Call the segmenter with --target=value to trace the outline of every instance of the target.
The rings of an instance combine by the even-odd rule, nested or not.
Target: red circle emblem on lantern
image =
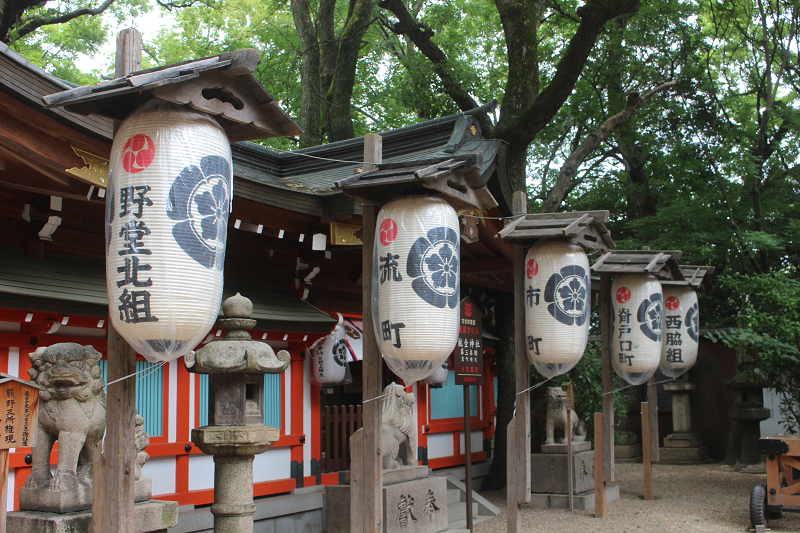
[[[396,222],[392,218],[388,218],[383,220],[380,226],[379,237],[382,245],[388,245],[394,241],[397,236],[398,230]]]
[[[680,302],[678,298],[674,296],[671,296],[666,299],[665,304],[666,308],[669,310],[673,310],[678,309],[679,305],[680,307]]]
[[[617,290],[616,297],[618,302],[623,304],[629,301],[631,297],[631,291],[626,287],[621,287]]]
[[[122,160],[123,169],[131,173],[137,173],[143,171],[152,163],[155,155],[155,145],[151,138],[142,134],[136,134],[127,141],[123,147]]]
[[[530,259],[527,265],[526,272],[528,279],[531,279],[538,274],[539,267],[538,262],[534,259]]]

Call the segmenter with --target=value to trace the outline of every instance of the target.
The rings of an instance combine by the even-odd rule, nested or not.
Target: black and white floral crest
[[[581,326],[585,324],[588,317],[588,296],[590,292],[590,282],[584,268],[579,265],[569,265],[564,267],[558,272],[551,275],[544,289],[544,300],[550,303],[548,310],[553,317],[563,324]]]
[[[637,319],[640,324],[640,330],[650,339],[656,342],[661,342],[663,325],[663,298],[662,294],[656,293],[651,295],[649,299],[645,299],[640,305],[637,312]]]
[[[223,269],[230,197],[229,192],[231,169],[227,160],[219,156],[207,156],[201,159],[200,167],[193,165],[185,167],[174,181],[170,191],[167,214],[170,219],[178,221],[173,228],[172,234],[179,246],[196,262],[207,268]]]
[[[346,355],[347,351],[346,342],[343,338],[332,345],[332,350],[333,358],[337,365],[344,366],[346,361]]]
[[[685,323],[687,330],[688,335],[690,336],[693,341],[697,342],[699,335],[699,312],[698,304],[694,303],[688,310],[685,319]]]
[[[410,249],[407,262],[407,275],[413,279],[412,287],[417,295],[430,305],[439,308],[447,307],[454,309],[459,303],[459,254],[458,235],[453,229],[446,227],[437,227],[428,231],[426,237],[421,237],[417,239]]]

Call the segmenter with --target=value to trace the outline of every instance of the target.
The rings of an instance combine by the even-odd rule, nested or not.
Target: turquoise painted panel
[[[269,375],[265,375],[264,390],[264,424],[274,427],[281,428],[282,401],[280,382],[280,375]],[[208,425],[209,415],[209,375],[200,375],[200,388],[199,392],[200,410],[200,427]]]
[[[441,388],[431,389],[431,420],[437,419],[458,418],[464,416],[463,386],[455,385],[455,374],[452,370],[448,372],[448,380]],[[470,410],[471,416],[478,416],[478,395],[476,386],[470,386]]]
[[[264,424],[268,426],[279,428],[281,427],[282,401],[281,386],[281,374],[266,374],[264,378]]]
[[[207,426],[209,418],[209,376],[206,374],[200,374],[199,400],[200,408],[199,414],[200,416],[200,427]]]
[[[495,407],[497,405],[498,393],[497,382],[498,384],[498,377],[494,375],[493,379],[494,391],[494,403]]]
[[[159,366],[157,370],[153,369],[156,364],[143,361],[136,361],[136,368],[137,375],[127,379],[136,379],[135,391],[136,397],[136,408],[138,412],[144,419],[144,430],[152,437],[163,436],[164,382],[164,365]],[[107,360],[101,360],[100,365],[103,379],[107,384]]]

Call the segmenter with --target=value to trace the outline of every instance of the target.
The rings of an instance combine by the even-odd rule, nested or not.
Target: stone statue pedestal
[[[91,509],[79,512],[71,513],[59,513],[32,511],[15,511],[7,514],[6,533],[62,533],[66,532],[75,533],[91,533]],[[135,504],[134,510],[135,516],[135,533],[167,533],[167,529],[178,525],[178,502],[158,501],[152,500]]]
[[[634,432],[627,430],[615,430],[615,434],[620,436],[620,442],[614,446],[614,450],[615,462],[620,463],[643,463],[643,453],[642,444],[637,442],[638,438]]]
[[[428,476],[428,466],[404,466],[399,468],[383,471],[383,507],[382,532],[387,533],[436,533],[447,530],[448,525],[448,504],[447,481],[445,477]],[[328,533],[350,533],[350,484],[326,486],[326,516]],[[349,483],[349,472],[339,473],[345,483]]]
[[[569,508],[568,454],[566,444],[542,445],[542,453],[531,454],[531,506],[537,508]],[[572,442],[573,501],[574,509],[585,510],[594,508],[594,492],[595,474],[594,453],[589,442]],[[619,490],[617,486],[607,486],[607,503],[619,499]]]
[[[48,488],[34,489],[24,487],[20,488],[20,508],[24,510],[35,510],[48,513],[74,513],[80,511],[92,509],[92,484],[80,483],[77,488],[66,490],[53,490]],[[147,478],[141,478],[134,483],[135,503],[150,501],[152,493],[152,481]]]
[[[675,463],[684,464],[701,463],[708,460],[708,452],[707,447],[702,445],[702,441],[700,437],[692,432],[690,394],[697,387],[694,383],[680,381],[665,384],[663,388],[672,394],[672,411],[673,433],[664,438],[664,447],[659,449],[659,463]]]

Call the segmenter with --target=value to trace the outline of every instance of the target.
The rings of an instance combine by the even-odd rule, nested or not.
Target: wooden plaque
[[[0,449],[5,449],[29,447],[35,447],[37,443],[38,411],[38,389],[28,385],[21,381],[10,379],[2,380],[0,377],[0,399],[2,399],[0,414]]]

